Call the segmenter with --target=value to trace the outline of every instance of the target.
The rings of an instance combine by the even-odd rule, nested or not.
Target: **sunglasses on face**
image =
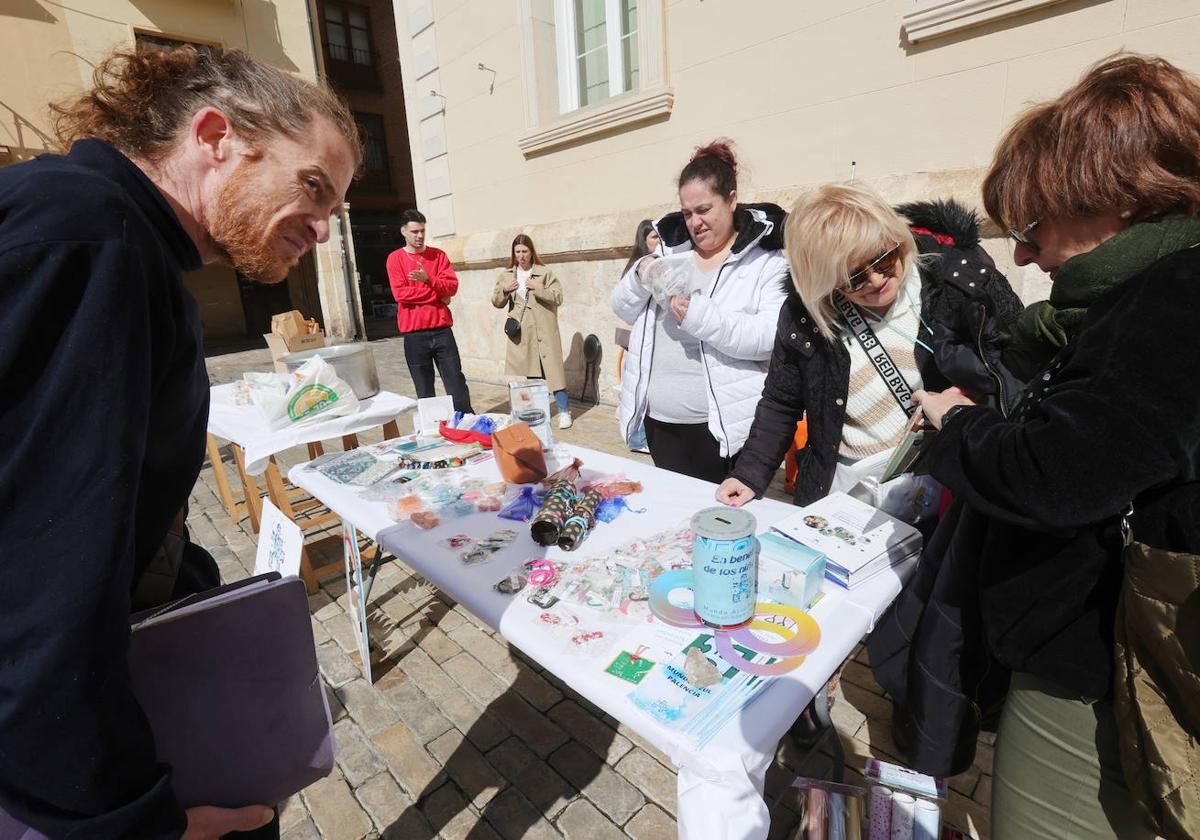
[[[1035,254],[1040,253],[1040,247],[1030,234],[1040,224],[1040,220],[1035,220],[1019,230],[1010,228],[1007,232],[1009,238],[1031,250]]]
[[[855,293],[866,287],[870,282],[870,273],[874,272],[889,277],[893,275],[900,257],[898,244],[880,253],[867,264],[849,275],[847,282],[840,288],[843,293]]]

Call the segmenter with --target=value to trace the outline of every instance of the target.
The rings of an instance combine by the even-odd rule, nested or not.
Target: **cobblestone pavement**
[[[675,838],[675,771],[666,757],[632,731],[595,708],[405,566],[392,561],[381,568],[372,593],[372,638],[381,650],[374,687],[363,680],[341,576],[327,580],[310,600],[314,638],[334,720],[339,751],[335,772],[282,804],[281,823],[286,840],[375,838],[474,840],[563,837],[582,840]],[[860,772],[868,756],[897,761],[890,733],[891,706],[872,677],[861,645],[843,670],[832,713],[845,753],[847,781],[862,782]],[[212,552],[226,581],[244,578],[253,567],[256,542],[246,519],[234,523],[217,498],[212,466],[207,463],[192,493],[188,523],[193,540]],[[945,818],[980,837],[987,837],[992,755],[990,743],[981,742],[975,767],[951,780]],[[828,775],[832,759],[822,750],[802,761],[791,743],[782,746],[767,781],[768,801],[773,801],[771,838],[792,838],[798,820],[786,786],[797,770],[808,776]],[[610,406],[573,403],[575,428],[554,433],[569,442],[640,459],[623,449]],[[399,339],[372,342],[383,388],[413,396]],[[244,371],[271,369],[266,349],[209,357],[208,366],[212,384],[237,380]],[[470,382],[475,409],[507,408],[507,390],[500,384]],[[279,458],[282,470],[308,456],[298,448]],[[224,450],[224,467],[236,487],[232,464]]]

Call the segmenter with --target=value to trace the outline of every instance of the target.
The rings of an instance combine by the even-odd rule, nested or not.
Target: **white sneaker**
[[[558,427],[565,430],[571,428],[573,424],[573,420],[569,411],[565,411],[558,414]]]

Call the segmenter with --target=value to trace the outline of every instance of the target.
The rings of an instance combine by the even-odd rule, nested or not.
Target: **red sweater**
[[[458,288],[458,279],[450,262],[443,251],[427,246],[421,253],[412,253],[402,248],[391,253],[387,259],[386,266],[392,293],[398,304],[397,319],[399,331],[403,333],[419,330],[452,326],[453,320],[449,307],[442,299],[454,296]],[[422,267],[428,276],[427,283],[410,279],[408,274]]]

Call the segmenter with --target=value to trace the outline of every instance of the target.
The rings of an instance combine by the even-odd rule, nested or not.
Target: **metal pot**
[[[319,356],[333,367],[338,377],[347,383],[359,399],[364,399],[379,393],[380,385],[372,349],[365,343],[356,343],[337,345],[287,354],[281,357],[289,373],[293,372],[314,356]]]

